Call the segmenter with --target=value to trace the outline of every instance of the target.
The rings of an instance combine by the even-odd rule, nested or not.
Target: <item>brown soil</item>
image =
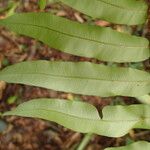
[[[74,132],[59,125],[55,123],[38,119],[34,119],[17,117],[11,116],[13,117],[5,117],[0,120],[6,123],[7,128],[0,133],[0,150],[72,150],[76,148],[81,141],[84,135],[80,133]],[[79,57],[60,52],[60,51],[50,48],[40,42],[30,38],[24,36],[20,36],[4,28],[0,27],[0,67],[2,68],[8,65],[23,61],[42,59],[45,60],[80,61],[89,61],[95,63],[106,63],[93,59]],[[15,107],[20,103],[27,101],[33,98],[47,97],[48,98],[63,98],[68,99],[75,98],[79,98],[82,100],[92,104],[97,107],[98,110],[100,110],[105,106],[111,104],[123,104],[121,103],[129,104],[140,103],[136,99],[125,97],[121,97],[105,98],[90,96],[77,95],[69,93],[58,92],[51,90],[44,89],[35,87],[11,84],[7,84],[3,82],[0,82],[0,112],[7,111]],[[119,146],[124,145],[129,142],[140,140],[145,140],[150,141],[150,131],[146,130],[132,130],[129,134],[121,138],[111,138],[95,135],[91,140],[87,146],[85,150],[102,150],[107,147],[114,146]],[[57,15],[76,21],[88,23],[93,23],[100,26],[109,26],[116,29],[121,26],[114,25],[104,21],[100,20],[94,20],[70,8],[59,3],[54,3],[56,4],[51,4],[46,7],[45,11],[52,12]],[[35,12],[40,11],[37,4],[37,0],[22,0],[22,1],[15,11],[20,12]],[[134,34],[142,35],[140,34],[146,31],[145,36],[150,39],[150,22],[149,25],[145,28],[139,31],[136,26],[132,27],[131,28]],[[0,8],[6,7],[8,3],[8,0],[0,0]],[[150,70],[150,65],[149,60],[144,62],[144,69],[148,71]],[[12,96],[16,96],[17,100],[12,104],[8,103],[8,99]],[[6,13],[0,13],[0,18],[5,17]],[[123,66],[128,64],[120,64]]]

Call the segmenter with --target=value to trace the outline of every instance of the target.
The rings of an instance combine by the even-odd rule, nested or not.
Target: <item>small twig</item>
[[[95,134],[89,133],[85,134],[85,135],[81,142],[76,150],[84,150],[87,145],[93,136]]]

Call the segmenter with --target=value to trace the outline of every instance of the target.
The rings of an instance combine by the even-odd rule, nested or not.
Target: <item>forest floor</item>
[[[12,116],[10,117],[6,117],[0,118],[0,150],[74,150],[79,145],[83,138],[85,134],[74,132],[59,125],[55,123],[38,119],[34,119],[17,117]],[[89,61],[95,63],[101,63],[108,64],[94,59],[84,58],[71,55],[56,50],[45,45],[40,42],[28,37],[18,35],[0,26],[0,68],[3,68],[9,65],[24,61],[41,59],[55,61],[53,60],[72,61]],[[46,97],[49,98],[76,99],[80,99],[89,103],[97,107],[98,110],[101,110],[105,105],[125,104],[129,105],[131,104],[140,103],[136,99],[127,97],[120,97],[104,98],[92,96],[74,95],[76,94],[59,92],[31,86],[18,85],[12,84],[7,84],[1,81],[0,82],[0,112],[4,112],[16,107],[19,104],[34,98]],[[134,26],[130,27],[111,24],[111,23],[100,20],[94,20],[60,3],[53,3],[48,5],[44,11],[53,13],[58,16],[64,17],[82,23],[94,24],[100,26],[110,27],[119,31],[120,32],[128,32],[132,34],[140,36],[144,36],[150,39],[150,21],[144,26]],[[123,137],[119,138],[111,138],[95,135],[91,139],[89,143],[86,148],[86,150],[102,150],[107,147],[114,146],[120,146],[131,143],[138,140],[143,140],[150,141],[150,130],[131,130],[129,134]],[[9,0],[0,0],[0,18],[4,18],[9,14],[13,13],[13,9],[17,12],[36,12],[40,11],[37,4],[37,0],[26,0],[18,1],[13,0],[13,6],[9,2]],[[145,70],[150,72],[150,65],[149,60],[142,63],[133,64],[118,64],[124,66],[128,66]],[[150,12],[149,17],[150,19]]]

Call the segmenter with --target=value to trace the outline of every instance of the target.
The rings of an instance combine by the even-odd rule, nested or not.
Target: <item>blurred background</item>
[[[1,113],[9,110],[15,108],[19,104],[34,98],[46,97],[49,98],[59,98],[72,100],[76,99],[90,103],[96,107],[100,111],[107,105],[115,105],[119,104],[124,105],[143,103],[143,101],[132,98],[126,97],[116,97],[104,98],[92,96],[75,95],[75,94],[59,92],[51,90],[48,90],[31,86],[27,86],[11,84],[7,84],[0,80],[0,150],[75,150],[81,142],[85,135],[80,133],[74,132],[59,125],[55,123],[38,119],[34,119],[17,117],[12,116],[10,117],[1,117]],[[150,64],[149,60],[145,61],[141,63],[125,63],[121,64],[111,63],[102,62],[95,59],[84,58],[71,55],[61,52],[55,49],[49,47],[34,39],[19,35],[6,29],[7,28],[0,27],[0,67],[1,69],[9,65],[24,61],[33,60],[46,60],[55,61],[53,60],[72,61],[76,62],[79,61],[87,61],[95,63],[101,63],[112,66],[120,66],[127,67],[127,66],[143,70],[150,71]],[[150,40],[150,11],[149,13],[147,22],[145,25],[135,26],[127,26],[115,25],[105,21],[99,20],[94,20],[86,15],[82,14],[75,10],[61,3],[57,0],[47,0],[47,7],[42,11],[52,13],[58,16],[82,23],[106,27],[110,27],[120,32],[124,32],[130,34],[146,37]],[[86,150],[102,150],[107,147],[114,146],[120,146],[124,145],[129,144],[135,141],[142,140],[150,141],[150,130],[131,130],[129,134],[123,137],[119,138],[111,138],[95,135],[91,136],[90,140],[86,147]],[[41,11],[38,5],[38,0],[0,0],[0,19],[10,16],[17,12],[37,12]],[[146,2],[150,5],[150,1]]]

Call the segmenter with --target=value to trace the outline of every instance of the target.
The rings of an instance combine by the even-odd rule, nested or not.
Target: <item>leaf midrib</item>
[[[16,73],[14,74],[10,73],[12,74],[7,74],[7,76],[11,76],[26,75],[38,75],[51,76],[57,78],[64,78],[69,79],[67,78],[74,79],[89,80],[94,80],[99,81],[100,80],[108,82],[125,82],[134,83],[138,82],[142,83],[147,82],[149,84],[150,84],[150,80],[138,81],[130,81],[124,80],[126,81],[122,80],[112,80],[108,79],[110,80],[97,78],[99,79],[95,78],[89,77],[84,78],[86,77],[75,76],[71,76],[59,75],[44,73]],[[6,77],[6,74],[3,75]],[[1,77],[1,73],[0,75]]]
[[[109,5],[116,7],[120,9],[128,10],[129,11],[143,13],[144,12],[145,14],[145,11],[144,10],[140,10],[130,9],[126,7],[121,6],[111,3],[109,3],[103,0],[96,0],[98,1],[106,4]]]
[[[95,119],[83,117],[83,118],[78,116],[62,112],[61,112],[54,110],[51,109],[51,110],[46,109],[42,108],[38,109],[36,108],[35,107],[33,111],[33,109],[27,109],[24,111],[25,110],[21,110],[21,108],[17,108],[19,109],[15,111],[17,112],[18,111],[25,113],[23,112],[29,112],[29,111],[33,112],[34,110],[38,110],[39,111],[40,110],[44,111],[57,113],[62,114],[66,116],[73,117],[73,118],[82,119],[83,120],[84,119],[90,121],[92,120],[93,121],[108,122],[117,122],[115,123],[120,122],[135,122],[144,121],[142,120],[141,120],[139,116],[137,119],[127,120],[106,120],[102,118],[99,117],[99,119]],[[150,120],[150,117],[148,117],[146,118],[145,116],[144,120]]]
[[[120,44],[109,43],[95,40],[86,38],[79,36],[63,32],[50,28],[45,26],[32,24],[26,23],[16,23],[7,21],[9,22],[7,23],[16,24],[27,26],[30,26],[37,27],[42,29],[45,28],[54,32],[56,32],[60,34],[63,34],[67,36],[79,39],[86,40],[86,41],[90,41],[94,42],[99,43],[105,46],[109,46],[108,45],[117,47],[132,48],[149,48],[146,46],[147,47],[143,46],[128,46]]]

